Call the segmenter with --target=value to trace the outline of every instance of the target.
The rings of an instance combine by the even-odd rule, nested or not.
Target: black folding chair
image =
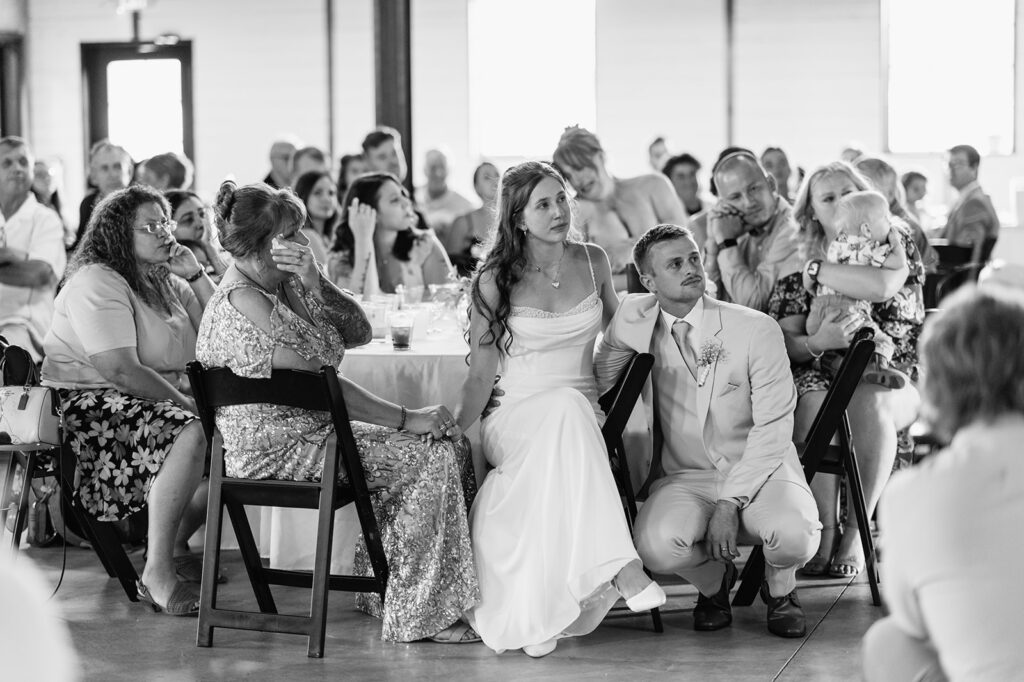
[[[638,511],[622,436],[623,431],[646,382],[654,363],[653,354],[643,353],[634,356],[622,372],[614,387],[601,396],[599,403],[606,414],[606,420],[602,428],[602,432],[609,455],[613,475],[623,501],[628,526],[632,534]],[[661,633],[663,629],[660,610],[655,608],[650,611],[655,631]],[[617,611],[616,616],[632,615]]]
[[[932,245],[939,257],[938,271],[926,278],[923,290],[925,308],[929,309],[938,307],[943,298],[965,284],[977,281],[981,271],[988,262],[998,238],[988,237],[980,244],[973,246],[961,246],[949,243],[944,240],[933,240]]]
[[[218,407],[263,403],[331,413],[337,446],[325,456],[321,482],[257,480],[226,477],[222,447],[212,454],[197,646],[211,647],[214,627],[307,635],[309,657],[321,658],[323,654],[329,590],[376,592],[383,602],[388,578],[388,568],[366,481],[335,368],[325,365],[318,373],[292,370],[274,370],[270,379],[250,379],[237,376],[227,368],[206,368],[194,361],[187,368],[199,414],[211,453],[215,425],[215,412]],[[264,568],[245,510],[244,505],[318,509],[315,557],[313,571]],[[218,608],[216,604],[223,508],[228,512],[260,611],[256,612]],[[335,510],[354,502],[374,575],[369,577],[329,573]],[[279,615],[269,585],[311,588],[310,615]],[[344,470],[346,482],[339,482],[338,473]]]
[[[872,603],[877,606],[881,605],[875,561],[876,555],[870,528],[870,521],[846,409],[875,350],[872,330],[865,328],[857,332],[814,420],[804,443],[797,446],[801,454],[801,461],[808,484],[819,473],[846,476],[851,488],[850,500],[859,528],[872,597]],[[762,545],[757,545],[753,549],[741,575],[741,584],[733,600],[733,605],[744,606],[752,604],[764,577],[765,565]],[[838,434],[838,445],[830,444]]]

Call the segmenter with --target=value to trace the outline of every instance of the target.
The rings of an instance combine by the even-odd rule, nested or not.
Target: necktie
[[[680,319],[673,324],[672,331],[672,335],[680,351],[686,365],[695,380],[697,377],[697,362],[695,354],[688,338],[688,334],[691,327],[690,323],[684,320]]]

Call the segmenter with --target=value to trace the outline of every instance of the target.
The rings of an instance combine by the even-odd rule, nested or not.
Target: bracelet
[[[397,429],[399,431],[403,431],[406,423],[407,417],[407,408],[403,405],[399,407],[401,407],[401,417],[400,422]]]
[[[824,351],[816,353],[810,349],[809,344],[809,336],[804,341],[804,345],[809,354],[815,359],[820,359],[824,353]]]
[[[205,273],[205,269],[201,268],[193,275],[185,278],[185,281],[189,283],[193,283],[200,279]]]

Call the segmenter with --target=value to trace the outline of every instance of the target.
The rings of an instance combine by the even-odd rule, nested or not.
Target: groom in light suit
[[[781,329],[771,317],[741,306],[719,302],[704,295],[706,278],[698,247],[688,229],[672,225],[657,225],[642,236],[633,249],[634,262],[650,294],[626,296],[610,322],[595,357],[595,370],[602,389],[610,387],[634,353],[652,352],[656,360],[645,398],[654,441],[652,460],[642,463],[650,493],[638,516],[634,540],[645,565],[656,573],[676,573],[694,584],[701,594],[694,612],[695,630],[716,630],[732,624],[729,593],[736,579],[737,542],[763,544],[767,565],[762,594],[768,604],[768,631],[783,637],[802,637],[807,629],[795,589],[795,573],[817,550],[821,525],[792,441],[794,411],[797,397]]]

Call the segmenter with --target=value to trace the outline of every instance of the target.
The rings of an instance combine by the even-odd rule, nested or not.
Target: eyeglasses
[[[134,230],[139,231],[144,231],[150,234],[156,234],[162,232],[169,235],[173,233],[177,228],[177,223],[172,220],[165,220],[160,222],[148,223],[137,227],[133,227]]]

